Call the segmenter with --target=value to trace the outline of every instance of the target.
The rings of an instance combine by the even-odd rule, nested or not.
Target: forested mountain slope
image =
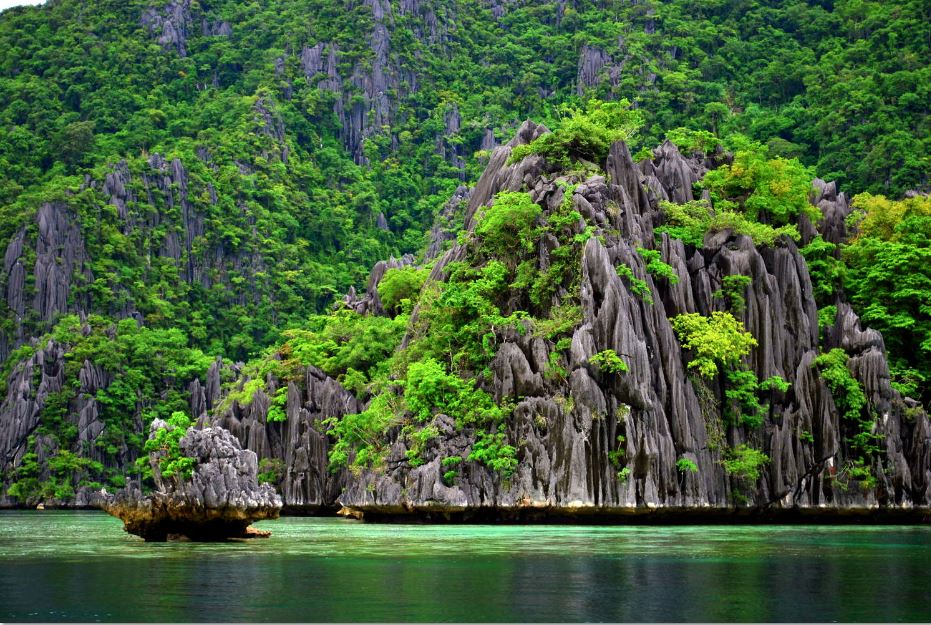
[[[734,168],[705,186],[717,210],[733,202],[761,223],[794,224],[815,172],[858,197],[856,240],[846,232],[851,197],[824,190],[810,193],[825,214],[820,238],[811,224],[800,240],[822,319],[850,304],[864,321],[883,332],[896,389],[926,402],[931,333],[928,309],[928,171],[928,95],[931,9],[924,2],[473,2],[401,0],[236,2],[51,0],[45,7],[9,10],[0,22],[0,238],[5,241],[0,359],[9,382],[0,420],[5,485],[20,483],[12,498],[70,497],[81,483],[118,485],[139,451],[146,422],[178,412],[218,414],[273,389],[254,374],[267,355],[242,368],[210,364],[247,360],[304,338],[299,364],[320,367],[353,332],[366,337],[366,347],[328,372],[353,392],[320,415],[356,414],[377,397],[397,342],[408,332],[400,301],[413,299],[428,269],[393,274],[395,310],[385,311],[371,299],[348,298],[355,310],[376,313],[360,319],[343,310],[343,326],[313,315],[359,287],[377,260],[414,253],[392,267],[435,260],[473,216],[463,208],[483,187],[468,188],[528,116],[555,128],[572,123],[568,106],[627,97],[626,144],[641,165],[667,135],[689,156],[702,154],[711,169],[734,157]],[[605,167],[603,154],[552,161],[550,175],[584,184],[588,174]],[[277,387],[261,420],[283,420],[292,414],[288,387]],[[703,172],[679,180],[673,202],[688,202]],[[627,241],[652,249],[648,229],[636,235],[619,227]],[[302,433],[316,441],[315,463],[327,455],[326,434]],[[269,448],[270,475],[293,462]],[[243,371],[253,379],[251,389],[225,390]],[[657,227],[665,217],[653,199],[647,220]],[[754,190],[765,186],[773,197],[744,205]],[[785,208],[781,180],[791,185],[794,207]],[[549,296],[571,286],[555,275]],[[474,377],[476,363],[447,373]]]

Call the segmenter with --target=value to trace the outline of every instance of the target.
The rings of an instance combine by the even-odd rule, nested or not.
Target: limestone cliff
[[[820,329],[808,268],[795,243],[784,237],[771,246],[756,246],[750,238],[727,231],[707,235],[701,246],[688,246],[654,230],[665,220],[660,201],[684,202],[693,199],[692,185],[729,156],[686,157],[668,142],[654,150],[653,157],[635,164],[623,142],[613,145],[602,173],[582,176],[553,169],[538,155],[509,164],[511,150],[549,131],[527,121],[509,144],[494,149],[485,172],[473,189],[459,189],[433,230],[431,279],[443,281],[448,263],[467,257],[469,243],[451,239],[447,227],[459,210],[466,229],[475,229],[476,216],[500,191],[526,191],[546,214],[567,202],[582,216],[574,233],[591,230],[579,256],[581,320],[571,331],[571,346],[560,356],[552,339],[508,329],[496,333],[497,349],[485,389],[515,409],[501,431],[516,450],[517,469],[508,477],[466,459],[453,479],[444,476],[443,459],[453,456],[468,459],[475,433],[444,416],[436,418],[437,435],[426,442],[417,467],[408,462],[408,442],[399,427],[389,431],[390,450],[380,470],[330,471],[327,419],[360,412],[367,404],[315,367],[307,367],[300,379],[284,382],[270,375],[248,404],[229,399],[229,392],[246,384],[241,367],[217,360],[204,380],[191,385],[191,412],[202,424],[225,427],[261,460],[291,511],[331,511],[341,508],[370,517],[415,513],[431,518],[550,518],[600,515],[603,519],[642,513],[778,512],[853,513],[927,511],[931,495],[931,425],[921,408],[892,388],[881,335],[863,326],[851,308],[840,301],[832,325]],[[790,383],[788,390],[770,392],[761,428],[751,428],[725,423],[723,386],[694,380],[669,318],[692,311],[705,315],[726,307],[719,294],[725,276],[747,276],[743,306],[733,311],[757,341],[745,363],[760,380],[778,375]],[[13,372],[0,415],[0,455],[8,472],[23,460],[25,440],[38,424],[44,399],[60,385],[64,347],[51,342]],[[848,368],[866,394],[879,449],[868,466],[871,482],[853,479],[851,440],[855,425],[844,419],[814,360],[834,347],[849,355]],[[813,202],[823,214],[818,224],[801,220],[803,242],[819,232],[830,241],[843,241],[849,204],[833,184],[815,180]],[[89,363],[72,413],[82,439],[91,447],[101,428],[95,422],[94,388],[109,384],[104,373]],[[387,269],[412,265],[410,256],[377,264],[363,295],[350,292],[342,304],[363,315],[385,315],[376,290]],[[746,443],[769,456],[756,478],[738,478],[724,470],[727,451]],[[678,280],[660,279],[648,272],[638,248],[656,249]],[[623,375],[602,371],[591,359],[607,349],[623,355],[628,369]],[[268,420],[272,400],[284,386],[285,420]],[[541,269],[546,267],[558,242],[544,238],[536,251]],[[623,264],[647,287],[639,294],[615,268]],[[15,240],[7,254],[9,267],[16,266],[19,250]],[[554,358],[563,365],[565,376],[547,375]],[[107,183],[119,199],[117,178]],[[127,448],[123,467],[135,459]]]
[[[931,429],[926,415],[892,389],[880,334],[862,326],[852,309],[843,303],[821,338],[807,265],[793,241],[783,237],[773,246],[757,247],[749,237],[723,232],[708,236],[696,250],[664,234],[654,239],[654,227],[663,221],[659,200],[692,200],[692,185],[716,162],[684,157],[668,142],[650,159],[635,165],[623,143],[613,146],[603,174],[578,180],[570,201],[588,224],[597,228],[582,253],[582,321],[573,331],[564,380],[545,376],[555,344],[530,334],[501,332],[489,392],[516,405],[505,438],[517,449],[518,469],[507,479],[477,463],[465,462],[453,482],[444,479],[443,458],[468,457],[474,437],[443,416],[437,420],[439,435],[428,442],[419,467],[406,462],[407,443],[397,430],[383,471],[326,473],[328,442],[321,419],[346,414],[361,406],[347,391],[315,369],[308,369],[304,388],[288,387],[288,423],[266,423],[267,398],[213,417],[215,423],[230,427],[251,450],[284,459],[283,491],[287,505],[339,506],[370,515],[417,513],[426,515],[495,516],[626,514],[652,510],[762,510],[857,511],[926,508],[931,497]],[[709,313],[725,306],[716,293],[730,274],[750,277],[738,316],[757,341],[747,360],[759,380],[778,375],[792,384],[785,392],[773,391],[762,427],[754,429],[723,424],[723,389],[693,381],[669,318],[687,312]],[[562,204],[568,177],[548,169],[538,156],[507,165],[512,146],[531,141],[546,129],[527,122],[511,143],[495,150],[487,170],[469,196],[465,225],[501,190],[526,190],[547,212]],[[881,450],[870,467],[876,483],[865,486],[850,477],[852,424],[842,418],[831,392],[813,364],[817,354],[841,347],[850,357],[849,368],[866,392]],[[841,240],[848,203],[831,185],[817,180],[814,201],[824,215],[819,227],[828,239]],[[726,451],[747,442],[770,457],[758,479],[747,482],[728,475],[723,466]],[[656,248],[678,277],[675,285],[648,274],[636,247]],[[591,364],[592,357],[606,349],[624,355],[630,371],[623,375],[607,374]],[[381,315],[374,290],[386,267],[378,266],[368,286],[369,300],[349,299],[358,311]],[[614,268],[625,263],[648,285],[651,297],[638,296]],[[444,265],[465,255],[463,247],[455,244],[434,266],[432,277],[442,279]],[[621,476],[610,458],[621,450],[629,473]],[[544,263],[549,251],[542,243],[538,255]],[[697,467],[697,471],[681,469],[680,460]]]

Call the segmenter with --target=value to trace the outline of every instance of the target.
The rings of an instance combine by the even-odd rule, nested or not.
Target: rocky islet
[[[170,538],[186,538],[191,540],[212,541],[240,538],[268,537],[269,532],[250,527],[252,522],[278,518],[282,505],[281,498],[270,485],[257,483],[257,458],[254,452],[242,449],[237,439],[221,428],[190,428],[179,441],[180,453],[194,460],[192,474],[188,476],[163,477],[158,468],[163,452],[157,450],[149,454],[156,486],[151,494],[143,495],[135,484],[116,494],[104,494],[100,504],[107,512],[123,521],[125,530],[149,541],[164,541]],[[161,428],[172,427],[160,419],[152,422],[150,439]]]

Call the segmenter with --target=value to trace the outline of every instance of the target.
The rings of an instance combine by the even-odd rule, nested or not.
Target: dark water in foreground
[[[289,518],[257,525],[275,532],[270,539],[228,544],[147,543],[123,533],[120,522],[99,512],[0,512],[0,621],[568,621],[781,621],[931,621],[931,527],[725,526],[657,527],[368,525],[341,519]]]

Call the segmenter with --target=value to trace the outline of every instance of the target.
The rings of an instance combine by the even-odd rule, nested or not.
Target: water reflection
[[[682,527],[436,526],[366,525],[334,519],[292,518],[262,525],[275,531],[272,539],[235,544],[145,543],[123,533],[118,522],[103,514],[51,513],[0,513],[0,620],[69,621],[649,621],[798,621],[931,620],[931,580],[926,570],[931,552],[931,530],[927,527]]]

